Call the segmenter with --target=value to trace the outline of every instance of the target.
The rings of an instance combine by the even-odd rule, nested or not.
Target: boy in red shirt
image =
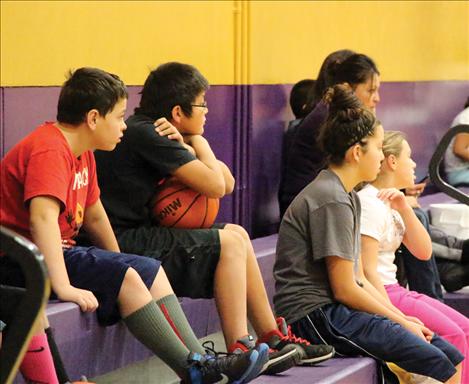
[[[215,383],[223,378],[238,382],[248,382],[258,374],[267,361],[268,347],[264,344],[250,352],[222,357],[207,355],[193,333],[173,292],[159,261],[144,257],[121,253],[107,216],[100,201],[93,150],[98,149],[112,151],[121,138],[126,127],[124,120],[128,93],[121,80],[116,76],[95,68],[82,68],[75,71],[63,85],[58,104],[57,122],[46,122],[11,149],[1,162],[1,194],[0,223],[31,239],[44,255],[54,292],[60,300],[76,302],[84,312],[97,311],[98,320],[103,325],[110,325],[122,318],[133,335],[162,359],[180,376],[184,383]],[[18,286],[24,283],[18,268],[3,257],[0,261],[0,282]],[[82,226],[98,248],[76,247],[74,239]]]

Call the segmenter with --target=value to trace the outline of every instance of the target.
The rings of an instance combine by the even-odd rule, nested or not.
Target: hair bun
[[[345,121],[352,121],[360,118],[363,108],[363,107],[360,101],[355,95],[351,87],[348,83],[343,83],[341,84],[337,84],[327,89],[327,90],[324,96],[324,102],[329,105],[329,113],[337,116],[338,119]]]

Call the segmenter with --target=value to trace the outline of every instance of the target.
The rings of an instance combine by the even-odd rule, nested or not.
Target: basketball
[[[170,179],[161,185],[158,189],[154,199],[154,203],[152,212],[154,220],[161,226],[167,227],[191,229],[211,227],[215,221],[219,208],[219,198],[210,198],[194,190],[174,179]]]

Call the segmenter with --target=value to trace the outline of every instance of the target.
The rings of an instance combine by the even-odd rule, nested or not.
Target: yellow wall
[[[346,48],[365,53],[372,57],[377,63],[384,81],[455,80],[469,79],[469,2],[445,1],[310,1],[268,2],[256,1],[251,3],[252,24],[251,29],[252,65],[251,72],[252,82],[274,83],[280,79],[284,82],[293,83],[304,77],[315,77],[324,58],[334,50]]]
[[[303,77],[314,77],[324,57],[333,50],[347,48],[366,53],[376,60],[385,81],[469,80],[469,1],[374,1],[322,2],[308,1],[175,1],[1,1],[1,86],[61,85],[65,71],[82,66],[96,66],[119,74],[127,84],[142,84],[149,69],[165,61],[176,60],[194,64],[206,75],[212,84],[254,83],[259,84],[292,83]]]
[[[192,63],[209,76],[213,83],[231,83],[233,76],[233,2],[160,1],[156,2],[142,1],[1,1],[1,85],[61,85],[64,80],[64,73],[70,68],[85,66],[95,66],[119,74],[127,84],[142,84],[150,69],[165,61],[179,61]]]

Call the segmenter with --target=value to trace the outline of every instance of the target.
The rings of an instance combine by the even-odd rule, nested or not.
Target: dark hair
[[[468,97],[464,106],[464,109],[469,107],[469,97]]]
[[[309,96],[307,108],[310,112],[315,106],[322,98],[327,88],[335,84],[334,77],[335,79],[335,67],[356,52],[346,49],[333,52],[326,57],[323,62],[319,71],[314,88]]]
[[[298,82],[292,87],[289,100],[290,106],[294,115],[296,119],[305,117],[308,113],[305,108],[308,101],[308,97],[310,93],[310,91],[314,88],[315,80],[309,79],[305,79]]]
[[[321,67],[315,87],[313,96],[310,99],[308,106],[310,112],[318,102],[323,98],[324,94],[328,88],[336,84],[345,83],[349,83],[354,89],[356,85],[366,82],[369,78],[375,74],[380,74],[374,61],[369,57],[363,54],[356,53],[349,50],[343,50],[334,52],[327,57]]]
[[[376,127],[381,124],[375,117],[360,101],[354,94],[350,85],[346,84],[337,84],[327,90],[323,100],[329,104],[329,113],[327,118],[321,127],[319,138],[320,144],[323,150],[328,156],[328,161],[333,164],[338,165],[342,164],[348,149],[352,146],[358,143],[366,150],[367,141],[365,139],[373,135]]]
[[[57,121],[63,123],[77,125],[85,121],[86,115],[90,110],[94,109],[98,110],[99,114],[104,116],[113,109],[119,100],[129,97],[125,86],[118,76],[96,68],[85,67],[69,72],[68,78],[63,85],[60,93],[57,110]]]
[[[209,87],[208,81],[203,76],[196,68],[190,65],[176,62],[170,62],[161,65],[150,73],[145,82],[141,95],[140,105],[135,110],[135,114],[143,114],[153,119],[164,117],[169,120],[172,116],[172,110],[174,106],[179,105],[182,109],[185,115],[190,117],[192,114],[192,107],[191,105],[200,93],[206,91]]]
[[[342,63],[335,65],[331,69],[334,73],[334,80],[333,84],[346,83],[350,84],[353,89],[357,85],[365,82],[374,75],[379,75],[380,74],[374,61],[369,57],[363,54],[356,53],[345,59]]]

